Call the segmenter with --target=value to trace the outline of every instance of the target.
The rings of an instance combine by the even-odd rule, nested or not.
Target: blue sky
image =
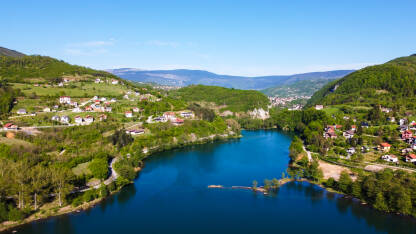
[[[288,1],[264,1],[260,0],[242,1],[233,0],[177,1],[172,0],[160,1],[155,0],[149,1],[88,1],[31,1],[20,0],[1,2],[0,19],[1,25],[0,46],[17,50],[29,54],[38,54],[51,56],[71,63],[100,69],[126,67],[146,69],[169,69],[182,68],[207,70],[221,74],[244,75],[254,76],[258,75],[287,74],[326,70],[358,68],[371,64],[381,63],[397,57],[416,53],[416,0],[393,0],[305,1],[298,0]]]

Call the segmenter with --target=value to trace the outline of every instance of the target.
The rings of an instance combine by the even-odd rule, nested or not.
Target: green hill
[[[31,55],[33,56],[14,57],[4,56],[0,56],[0,78],[5,78],[11,82],[47,82],[57,78],[72,77],[79,79],[93,79],[97,77],[119,79],[118,77],[107,72],[95,70],[90,68],[69,64],[64,61],[45,56]]]
[[[229,110],[235,112],[245,112],[249,110],[253,110],[255,108],[266,108],[268,103],[268,99],[265,95],[258,91],[250,90],[244,90],[232,89],[215,86],[192,85],[173,91],[170,95],[174,98],[179,98],[185,101],[191,102],[212,102],[222,107],[223,110]]]
[[[380,104],[387,107],[406,107],[406,109],[414,109],[416,101],[416,55],[401,57],[380,65],[370,66],[350,74],[336,81],[329,83],[320,90],[316,92],[308,102],[308,107],[316,104],[331,105],[347,104],[353,106],[369,106],[373,104]]]
[[[26,56],[26,55],[17,51],[8,49],[3,47],[0,47],[0,56],[17,57],[21,57]]]

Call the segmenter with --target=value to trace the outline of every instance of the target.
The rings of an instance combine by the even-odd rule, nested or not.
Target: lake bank
[[[127,186],[117,193],[85,212],[75,213],[33,222],[16,228],[19,234],[40,233],[89,234],[94,233],[107,234],[120,232],[127,233],[136,233],[139,226],[142,233],[213,233],[256,233],[260,232],[303,233],[329,233],[325,230],[340,233],[413,233],[416,229],[416,223],[404,217],[378,212],[356,201],[337,194],[331,193],[315,185],[302,181],[288,182],[267,197],[249,190],[225,189],[208,189],[207,185],[222,185],[227,188],[236,185],[251,186],[253,180],[261,181],[279,176],[285,171],[289,162],[288,153],[291,137],[276,131],[243,131],[244,137],[237,141],[217,142],[157,153],[146,159],[146,164],[133,184]],[[309,218],[299,219],[299,214]]]

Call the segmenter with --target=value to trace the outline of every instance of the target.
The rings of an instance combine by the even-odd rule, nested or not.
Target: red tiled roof
[[[414,154],[410,154],[405,157],[407,157],[412,159],[416,159],[416,155]]]
[[[14,124],[10,123],[8,123],[3,126],[7,128],[8,128],[12,126]]]
[[[379,144],[383,147],[391,147],[391,145],[387,143],[384,142],[384,143]]]

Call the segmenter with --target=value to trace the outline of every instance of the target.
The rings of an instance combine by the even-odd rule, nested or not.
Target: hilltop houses
[[[61,96],[59,99],[60,104],[70,104],[71,102],[71,97],[67,96]]]
[[[125,113],[125,117],[130,118],[134,117],[133,116],[132,112],[130,111],[126,111]]]
[[[22,115],[23,114],[27,114],[27,113],[26,109],[21,108],[23,109],[18,109],[16,113]]]
[[[74,119],[75,123],[78,124],[82,124],[83,120],[81,116],[76,116]]]
[[[179,118],[175,118],[177,119],[171,121],[174,125],[179,126],[177,125],[182,125],[184,122],[185,121]]]
[[[111,84],[116,85],[120,82],[119,81],[114,79],[111,81]]]
[[[172,121],[176,119],[176,116],[174,112],[165,112],[163,115],[167,120]]]
[[[3,130],[17,130],[18,128],[18,126],[12,123],[7,123],[3,126]]]
[[[413,137],[413,135],[412,131],[408,130],[405,130],[401,135],[401,136],[403,140],[407,140]]]
[[[63,123],[68,124],[70,122],[70,118],[67,116],[61,116],[60,118],[60,122]]]
[[[193,112],[185,111],[183,112],[181,112],[180,115],[181,117],[186,118],[193,118],[194,116]]]
[[[103,114],[102,113],[99,117],[99,120],[102,121],[107,119],[107,115]]]
[[[389,152],[391,147],[391,145],[385,142],[384,142],[382,143],[378,146],[378,148],[379,150],[385,152]]]
[[[316,105],[315,108],[317,110],[321,110],[325,107],[322,105]]]
[[[380,158],[388,162],[398,163],[398,157],[394,155],[384,155]]]
[[[133,110],[133,112],[139,112],[141,110],[137,107],[135,107],[131,110]]]
[[[405,156],[405,161],[408,162],[412,163],[416,163],[416,155],[411,153]]]
[[[94,120],[94,118],[92,116],[88,115],[84,118],[85,123],[87,124],[91,124]]]

